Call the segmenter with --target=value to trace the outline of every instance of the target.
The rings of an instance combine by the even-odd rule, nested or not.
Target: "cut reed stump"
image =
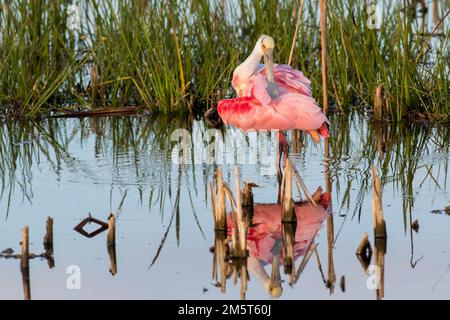
[[[115,246],[115,238],[116,240],[115,233],[116,217],[112,214],[111,213],[108,219],[108,231],[107,242],[108,246],[112,245]]]
[[[226,262],[228,260],[229,250],[228,242],[226,238],[226,233],[219,231],[215,231],[215,240],[213,250],[213,260],[212,279],[216,281],[220,286],[222,294],[226,292],[226,282],[228,274],[228,266]]]
[[[29,230],[28,226],[22,229],[22,238],[21,247],[22,251],[21,258],[21,269],[23,285],[24,295],[24,299],[26,300],[30,300],[31,298],[30,282],[29,263]]]
[[[245,180],[243,192],[242,190],[241,194],[242,200],[243,218],[247,226],[251,225],[253,220],[254,212],[254,198],[252,190],[252,187],[256,186],[255,184],[246,182]]]
[[[296,218],[294,206],[294,202],[292,198],[292,188],[293,170],[291,160],[287,159],[285,167],[285,171],[283,176],[282,185],[282,223],[296,223]]]
[[[112,275],[114,276],[117,272],[116,246],[116,240],[115,242],[116,236],[115,237],[116,226],[116,220],[115,215],[111,214],[108,218],[108,228],[107,245],[107,249],[110,260],[110,266],[109,270]]]
[[[235,193],[236,194],[235,198],[235,202],[237,219],[238,239],[239,239],[238,244],[234,253],[236,257],[246,258],[248,256],[247,251],[247,240],[246,238],[247,234],[247,230],[246,225],[243,219],[243,212],[241,198],[241,194],[239,184],[239,170],[237,166],[235,166],[234,169]]]
[[[386,101],[384,89],[384,85],[380,84],[375,90],[374,99],[374,112],[373,116],[376,121],[381,121],[383,117],[383,114],[386,110]]]
[[[385,265],[386,243],[386,238],[375,238],[375,262],[377,267],[376,270],[376,283],[377,285],[376,290],[376,294],[377,300],[381,300],[384,296],[384,279]]]
[[[48,265],[50,269],[54,267],[55,265],[54,259],[53,256],[54,249],[53,244],[53,218],[49,217],[47,218],[46,227],[46,231],[43,242],[44,244],[45,255],[47,259]]]
[[[373,218],[375,238],[381,238],[385,239],[387,237],[385,220],[383,218],[382,201],[382,197],[381,184],[379,179],[377,173],[375,165],[373,165],[372,168],[373,195],[372,207],[373,211]]]
[[[284,262],[284,273],[290,276],[290,282],[294,281],[295,275],[295,252],[294,248],[295,240],[296,223],[282,223],[282,229],[283,243],[285,255]]]
[[[108,253],[110,260],[110,266],[109,271],[113,277],[116,273],[117,275],[117,262],[116,253],[116,249],[115,245],[108,245],[107,248]]]
[[[53,218],[49,217],[47,218],[46,227],[46,233],[44,237],[44,246],[46,247],[48,246],[53,248]]]
[[[213,200],[213,210],[215,225],[215,230],[220,231],[227,231],[226,203],[225,201],[226,195],[222,175],[221,169],[219,167],[216,172],[217,188],[217,192],[211,187],[211,197]]]

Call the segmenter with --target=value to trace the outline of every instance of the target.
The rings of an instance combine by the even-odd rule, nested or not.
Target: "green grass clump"
[[[18,116],[37,116],[51,112],[89,110],[103,107],[142,106],[152,112],[183,113],[206,109],[224,97],[233,95],[230,85],[232,71],[252,49],[259,34],[271,34],[277,42],[276,61],[287,64],[300,1],[231,1],[209,0],[173,1],[114,0],[78,2],[81,30],[70,28],[69,7],[73,2],[63,0],[33,1],[17,0],[3,6],[0,16],[0,109]],[[386,103],[383,117],[398,121],[406,115],[416,114],[440,121],[448,121],[450,60],[448,54],[449,22],[444,20],[436,31],[438,37],[424,31],[410,0],[405,2],[407,10],[400,1],[385,1],[387,7],[380,30],[372,30],[367,27],[367,11],[358,0],[329,0],[328,5],[328,84],[330,101],[342,114],[354,109],[372,110],[375,89],[382,84]],[[320,36],[318,0],[306,0],[292,64],[312,79],[314,96],[321,102]],[[439,5],[440,19],[444,19],[447,7]]]

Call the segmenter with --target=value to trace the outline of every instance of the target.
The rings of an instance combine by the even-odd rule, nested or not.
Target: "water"
[[[42,242],[48,215],[54,218],[54,267],[50,270],[45,259],[30,260],[31,299],[116,299],[121,298],[240,299],[239,286],[228,280],[226,293],[221,293],[211,278],[213,255],[209,248],[215,243],[208,185],[216,168],[214,164],[179,165],[173,162],[170,135],[176,128],[186,128],[191,132],[205,133],[206,126],[201,119],[155,119],[141,116],[111,118],[49,119],[38,122],[20,123],[2,120],[0,139],[1,150],[0,251],[9,247],[20,254],[20,231],[25,225],[30,227],[30,252],[38,254],[44,251]],[[332,218],[324,221],[315,239],[325,281],[335,272],[334,290],[326,287],[318,267],[316,255],[312,256],[296,285],[290,288],[287,276],[281,272],[283,291],[281,299],[376,299],[376,292],[371,285],[371,276],[365,273],[355,255],[356,249],[364,233],[368,232],[373,247],[371,164],[376,163],[383,186],[383,205],[388,235],[384,272],[384,299],[450,298],[450,216],[442,212],[431,214],[431,210],[442,210],[449,205],[450,193],[448,189],[449,133],[447,128],[427,128],[409,124],[402,127],[376,127],[356,115],[348,119],[332,117],[332,135],[329,159],[325,158],[324,144],[314,145],[308,137],[299,153],[291,152],[293,161],[311,192],[319,185],[326,189],[325,168],[330,167]],[[90,213],[96,218],[105,221],[111,212],[117,215],[117,274],[111,275],[105,232],[89,240],[72,229]],[[258,163],[239,165],[241,180],[247,179],[262,187],[254,189],[256,202],[273,203],[277,199],[277,178]],[[0,299],[23,299],[23,291],[19,259],[0,259]],[[251,274],[246,297],[250,299],[270,299],[260,280]],[[80,289],[68,290],[67,281],[73,275],[66,273],[71,265],[80,269]],[[221,165],[225,180],[233,184],[233,165]],[[412,231],[411,225],[417,218],[419,226],[418,232]],[[340,288],[340,278],[345,275],[345,293]],[[332,230],[333,244],[327,241],[327,230]],[[265,269],[270,276],[270,264]]]

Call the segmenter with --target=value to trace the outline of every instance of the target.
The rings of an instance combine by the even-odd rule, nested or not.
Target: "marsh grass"
[[[232,70],[250,52],[257,37],[264,33],[272,35],[277,41],[276,61],[287,63],[296,26],[299,1],[230,1],[208,0],[168,1],[115,0],[80,2],[81,32],[68,28],[68,0],[34,1],[18,0],[3,6],[0,16],[0,109],[21,116],[38,116],[52,111],[87,110],[103,107],[141,106],[152,112],[183,113],[206,109],[221,99],[233,95],[230,85]],[[448,121],[450,60],[448,55],[449,21],[443,21],[434,35],[429,35],[434,26],[423,27],[413,8],[414,1],[405,1],[407,9],[402,8],[402,1],[386,1],[386,10],[380,31],[367,28],[367,12],[359,0],[334,0],[328,2],[328,26],[327,35],[328,57],[327,85],[330,107],[344,114],[353,109],[372,111],[375,90],[380,84],[384,84],[387,106],[383,118],[399,121],[406,115],[417,115],[439,121]],[[291,63],[312,79],[314,96],[322,103],[321,90],[320,36],[318,0],[306,0]],[[435,20],[443,19],[448,8],[443,4],[436,7]]]
[[[192,132],[199,129],[203,136],[207,127],[203,123],[192,118],[185,118],[136,116],[72,119],[51,119],[15,121],[9,117],[1,119],[0,136],[0,202],[8,209],[12,201],[33,202],[33,171],[47,169],[59,179],[65,171],[76,172],[80,178],[95,183],[102,182],[110,185],[112,194],[120,193],[119,207],[110,209],[119,211],[125,201],[139,201],[143,206],[158,207],[163,216],[167,200],[175,196],[179,188],[186,190],[187,198],[183,196],[183,205],[190,207],[196,220],[195,197],[202,197],[206,203],[208,199],[208,182],[218,166],[202,164],[200,175],[194,163],[174,168],[170,160],[175,144],[167,133],[179,128],[185,128]],[[363,204],[371,190],[370,171],[373,162],[377,165],[382,186],[389,186],[403,196],[402,200],[405,228],[409,211],[413,208],[416,196],[421,188],[427,187],[438,190],[447,190],[448,176],[449,132],[445,127],[425,128],[417,123],[409,126],[380,124],[368,122],[362,114],[347,118],[331,115],[331,132],[335,138],[330,141],[330,167],[332,188],[338,200],[334,206],[336,213],[357,219],[361,219]],[[95,140],[92,159],[111,159],[111,177],[99,177],[90,163],[81,159],[76,151],[90,143]],[[310,140],[303,136],[302,158],[311,151]],[[128,164],[123,166],[124,154]]]

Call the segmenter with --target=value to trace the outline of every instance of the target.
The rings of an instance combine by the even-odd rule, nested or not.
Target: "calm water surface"
[[[204,146],[198,140],[207,128],[202,120],[151,118],[138,116],[90,119],[54,119],[31,123],[16,123],[3,119],[0,128],[1,171],[0,226],[0,251],[9,248],[20,253],[20,231],[25,225],[30,227],[30,252],[43,253],[42,241],[48,215],[54,218],[54,251],[55,267],[50,269],[44,259],[33,259],[30,263],[31,294],[33,299],[119,299],[188,298],[195,299],[240,299],[239,287],[228,280],[226,293],[222,293],[211,276],[213,256],[209,249],[215,243],[208,187],[217,166],[210,164],[177,165],[171,158],[173,144],[169,135],[177,128],[187,128],[198,146]],[[448,189],[449,130],[445,128],[426,128],[408,124],[398,128],[376,127],[356,115],[352,119],[332,118],[332,134],[329,159],[325,157],[324,144],[314,145],[309,137],[304,137],[305,146],[291,152],[293,161],[311,191],[320,186],[326,188],[325,168],[330,168],[332,218],[325,220],[315,239],[322,270],[318,269],[317,257],[313,255],[296,285],[291,287],[282,269],[283,289],[282,299],[376,299],[376,292],[370,284],[371,276],[365,273],[354,253],[364,233],[368,232],[373,245],[371,166],[375,162],[383,185],[383,204],[388,236],[384,273],[384,299],[450,299],[450,216],[443,211],[450,203],[450,193]],[[89,214],[105,222],[110,213],[117,214],[117,275],[109,273],[110,261],[106,245],[106,231],[89,240],[72,229]],[[277,188],[276,177],[260,163],[239,165],[241,177],[262,186],[254,190],[256,202],[276,202]],[[0,299],[23,299],[23,291],[19,260],[0,258]],[[250,274],[247,295],[248,299],[270,299],[261,282]],[[81,273],[81,290],[67,289],[68,266],[79,266]],[[221,165],[226,180],[233,184],[233,165]],[[345,276],[345,293],[340,287],[341,276]],[[411,224],[418,220],[418,232],[412,230]],[[265,269],[270,274],[270,264]]]

